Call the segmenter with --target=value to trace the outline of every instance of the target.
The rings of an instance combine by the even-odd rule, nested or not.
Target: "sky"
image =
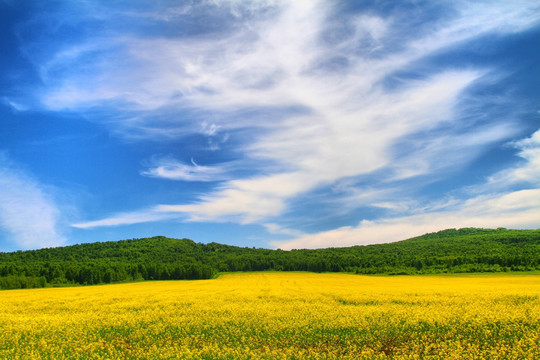
[[[160,235],[241,246],[285,249],[336,247],[390,242],[444,229],[468,227],[531,229],[540,228],[540,4],[537,0],[465,1],[334,1],[224,0],[204,1],[0,0],[0,252],[155,236]]]

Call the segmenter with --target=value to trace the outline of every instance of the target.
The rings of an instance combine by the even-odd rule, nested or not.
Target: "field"
[[[0,299],[0,359],[316,359],[540,359],[540,275],[412,276],[384,277],[337,274],[289,273],[228,273],[214,280],[147,282],[99,286],[1,291]]]

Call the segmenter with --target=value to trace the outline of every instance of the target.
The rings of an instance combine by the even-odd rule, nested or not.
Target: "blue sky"
[[[275,248],[313,248],[387,242],[448,228],[478,227],[540,228],[540,4],[536,1],[184,1],[60,1],[0,0],[0,252],[160,235],[236,245]]]

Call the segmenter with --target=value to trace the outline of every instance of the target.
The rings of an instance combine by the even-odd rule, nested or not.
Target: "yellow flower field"
[[[224,275],[214,280],[151,282],[85,287],[0,291],[0,359],[540,359],[540,275],[419,276],[380,277],[341,274],[283,273],[236,273]]]

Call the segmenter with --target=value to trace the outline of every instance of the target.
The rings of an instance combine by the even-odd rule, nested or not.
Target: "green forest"
[[[217,243],[197,243],[188,239],[174,239],[161,236],[146,238],[107,242],[88,243],[70,246],[35,250],[0,253],[0,289],[31,288],[53,286],[87,285],[150,280],[210,279],[222,272],[253,271],[285,271],[344,272],[360,274],[381,274],[392,275],[522,271],[540,270],[540,230],[522,230],[465,228],[446,230],[392,243],[338,248],[292,250],[288,251],[230,246]]]

